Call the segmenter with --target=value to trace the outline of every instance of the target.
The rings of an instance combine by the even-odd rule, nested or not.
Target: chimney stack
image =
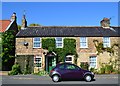
[[[27,23],[26,18],[24,13],[22,20],[22,22],[21,29],[25,29],[27,27]]]
[[[16,21],[17,17],[16,18],[16,13],[14,12],[11,17],[11,21]]]
[[[101,26],[101,27],[106,28],[110,28],[110,19],[108,18],[102,18],[104,19],[100,22]]]

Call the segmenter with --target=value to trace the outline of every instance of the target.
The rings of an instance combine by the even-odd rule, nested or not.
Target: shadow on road
[[[72,81],[86,81],[84,79],[80,79],[74,80],[76,79],[71,79],[67,80],[69,79],[65,80],[66,79],[60,81],[69,81],[67,82]],[[96,79],[94,79],[90,82],[96,81]]]

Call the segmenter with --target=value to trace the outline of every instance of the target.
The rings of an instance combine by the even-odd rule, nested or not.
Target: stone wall
[[[80,37],[64,37],[67,38],[71,38],[76,39],[76,49],[78,54],[77,65],[80,66],[80,62],[89,62],[89,57],[92,56],[96,56],[97,58],[97,68],[101,67],[100,66],[100,63],[106,63],[108,62],[110,58],[114,58],[118,55],[114,56],[110,56],[109,53],[105,52],[103,54],[97,55],[97,52],[95,46],[93,42],[93,40],[97,40],[101,42],[103,41],[103,37],[87,37],[88,41],[88,48],[80,48]],[[16,55],[34,55],[32,56],[36,55],[40,55],[42,58],[42,68],[39,70],[44,69],[45,65],[44,62],[45,64],[45,58],[43,52],[45,51],[41,48],[33,48],[33,38],[16,38]],[[118,37],[112,37],[110,38],[111,42],[111,46],[112,45],[115,43],[119,43],[118,41]],[[28,47],[24,46],[24,42],[28,42]],[[38,70],[37,68],[34,70]]]
[[[99,64],[103,64],[101,63],[106,64],[111,60],[109,59],[111,59],[115,60],[113,59],[118,58],[118,54],[113,55],[115,56],[109,56],[111,55],[107,52],[105,52],[99,55],[97,55],[97,52],[95,46],[93,42],[93,40],[99,40],[97,41],[102,42],[103,41],[103,37],[88,37],[88,48],[80,48],[80,46],[79,41],[80,41],[78,37],[77,42],[77,50],[78,56],[77,65],[80,66],[80,63],[83,62],[88,62],[89,64],[89,57],[92,56],[96,56],[97,58],[97,62],[96,60],[97,64],[97,67],[95,68],[99,68],[102,66]],[[111,37],[110,39],[111,43],[110,41],[111,45],[111,46],[115,43],[119,44],[117,43],[120,43],[118,41],[118,37]],[[116,54],[118,51],[118,49],[116,49],[115,52]]]

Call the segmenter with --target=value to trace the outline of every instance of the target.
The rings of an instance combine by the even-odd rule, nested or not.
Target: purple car
[[[69,63],[63,63],[56,65],[56,67],[51,70],[49,75],[55,83],[56,82],[63,80],[70,80],[70,79],[74,80],[83,79],[87,81],[88,82],[89,82],[94,79],[94,73],[91,72],[87,70],[82,69],[79,67],[73,64]]]

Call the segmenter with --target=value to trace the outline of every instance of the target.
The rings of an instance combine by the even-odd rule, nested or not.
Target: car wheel
[[[55,82],[57,82],[61,79],[60,78],[58,75],[53,75],[52,79],[54,83]]]
[[[93,79],[92,78],[91,75],[86,75],[85,78],[86,81],[89,82]]]

